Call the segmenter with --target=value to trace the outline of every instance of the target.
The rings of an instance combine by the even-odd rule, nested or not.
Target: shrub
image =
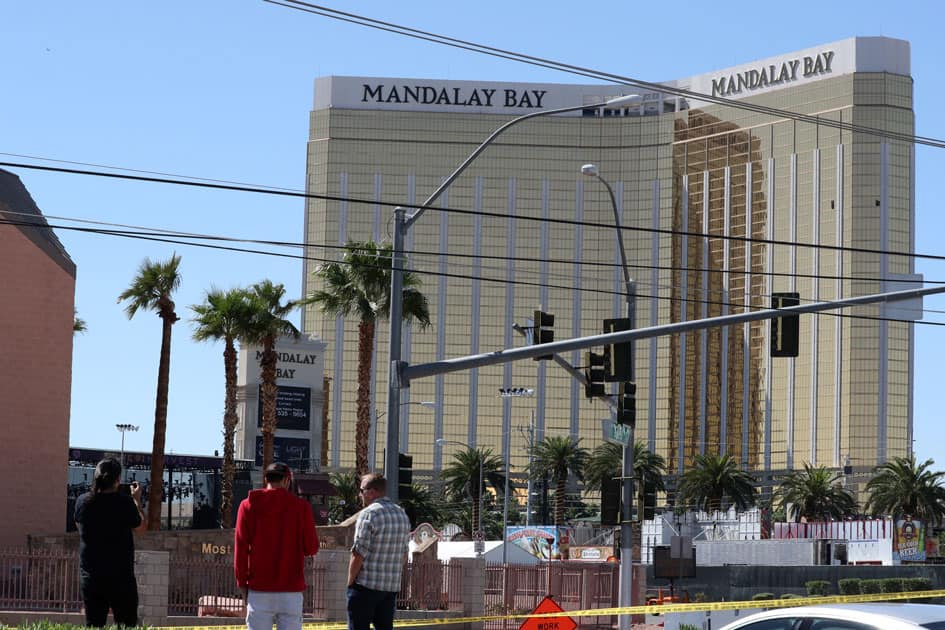
[[[813,580],[805,582],[805,586],[809,596],[825,596],[829,594],[830,581],[822,580]]]
[[[885,578],[881,580],[881,593],[897,593],[903,591],[903,582],[902,578],[895,577],[893,578]]]
[[[679,630],[701,630],[696,625],[683,623],[678,626]]]
[[[780,599],[794,599],[803,598],[804,596],[794,593],[785,593],[781,595]]]
[[[695,602],[699,602],[699,603],[708,601],[707,600],[707,595],[703,592],[696,592],[693,598],[694,603]]]
[[[881,579],[862,579],[860,585],[861,594],[878,594],[882,592]]]
[[[915,591],[932,590],[932,583],[930,578],[922,577],[910,577],[902,579],[904,591]]]
[[[840,595],[856,595],[861,594],[861,578],[845,578],[838,581],[838,587]]]
[[[767,592],[760,592],[762,593],[757,593],[752,596],[752,601],[773,600],[775,597],[773,593]]]

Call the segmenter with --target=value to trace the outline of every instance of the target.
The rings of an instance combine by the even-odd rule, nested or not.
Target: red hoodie
[[[283,488],[252,490],[239,507],[235,535],[234,570],[237,583],[240,588],[269,592],[301,592],[305,590],[304,567],[304,557],[315,555],[320,548],[311,507],[306,501],[293,495]]]

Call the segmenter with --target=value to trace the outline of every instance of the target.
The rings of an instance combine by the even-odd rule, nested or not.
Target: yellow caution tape
[[[644,605],[554,612],[464,617],[446,617],[426,619],[399,619],[394,622],[395,627],[403,628],[488,622],[512,619],[571,617],[610,616],[638,614],[663,615],[669,613],[733,610],[756,608],[780,608],[828,604],[891,601],[945,597],[945,590],[920,591],[858,595],[850,595],[790,598],[784,599],[716,602],[678,603],[658,605]],[[246,625],[207,625],[151,627],[151,630],[244,630]],[[347,621],[303,623],[303,630],[347,630]],[[401,614],[409,614],[408,610]]]

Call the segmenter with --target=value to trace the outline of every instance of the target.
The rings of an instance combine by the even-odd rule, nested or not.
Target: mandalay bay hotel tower
[[[772,307],[772,294],[797,293],[802,304],[914,287],[914,152],[911,143],[863,128],[910,136],[914,129],[909,43],[882,37],[857,37],[652,86],[504,83],[488,81],[329,76],[316,79],[307,154],[305,293],[319,286],[312,273],[320,259],[339,260],[347,240],[390,240],[393,207],[418,205],[500,125],[525,113],[585,105],[574,112],[529,118],[498,136],[406,233],[407,260],[430,304],[431,326],[405,325],[403,360],[416,364],[522,346],[536,308],[554,315],[555,340],[600,334],[603,320],[626,316],[625,284],[615,227],[615,210],[620,219],[629,274],[636,283],[635,327],[642,328]],[[890,303],[800,316],[798,357],[771,356],[771,325],[764,321],[656,337],[635,342],[636,438],[666,458],[671,473],[684,472],[700,453],[729,453],[762,481],[807,463],[862,472],[893,457],[911,453],[914,310]],[[583,384],[555,361],[527,360],[415,380],[401,398],[400,451],[412,455],[415,472],[439,470],[463,444],[490,449],[509,463],[514,479],[528,465],[531,440],[572,435],[590,450],[603,440],[602,421],[614,413],[605,401],[585,398]],[[325,374],[330,380],[327,467],[353,467],[359,321],[326,316],[311,306],[304,312],[303,329],[326,340]],[[380,320],[376,329],[371,461],[383,468],[388,372],[388,324]],[[628,93],[642,96],[619,110],[593,106]],[[579,370],[585,363],[583,351],[562,356]],[[502,397],[499,390],[513,387],[532,395]],[[587,164],[596,165],[599,178],[581,174]],[[728,100],[699,100],[699,94]]]

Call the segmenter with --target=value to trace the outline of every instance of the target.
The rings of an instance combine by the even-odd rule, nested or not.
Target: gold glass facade
[[[911,257],[875,253],[913,251],[912,146],[873,135],[722,106],[693,103],[688,109],[540,117],[522,123],[500,136],[411,228],[406,239],[410,267],[420,275],[431,309],[431,327],[407,329],[404,359],[414,364],[523,345],[513,324],[525,325],[536,307],[554,314],[556,339],[599,334],[603,319],[623,316],[626,308],[610,197],[599,181],[581,176],[581,165],[593,162],[613,188],[622,219],[630,273],[637,283],[637,328],[770,307],[772,292],[797,291],[805,303],[891,290],[891,281],[912,274]],[[701,452],[729,452],[756,471],[775,471],[813,464],[866,466],[909,451],[911,435],[912,324],[885,320],[883,307],[873,306],[802,317],[798,359],[770,358],[767,322],[647,339],[636,344],[637,435],[679,472]],[[305,292],[317,286],[311,272],[319,259],[336,259],[347,239],[388,239],[393,205],[420,204],[490,133],[513,116],[482,113],[410,111],[331,106],[312,111],[308,149],[308,192],[325,198],[307,200]],[[414,381],[405,396],[400,449],[413,455],[415,469],[438,469],[456,447],[435,445],[437,437],[488,447],[503,457],[503,434],[509,433],[511,470],[520,471],[527,465],[529,426],[537,437],[572,434],[590,449],[602,441],[601,420],[611,415],[606,404],[585,400],[581,384],[553,362],[525,361]],[[912,134],[912,78],[888,73],[856,72],[751,96],[746,101],[835,121]],[[303,327],[326,341],[325,374],[332,378],[328,467],[352,467],[357,365],[357,321],[340,321],[308,308]],[[377,410],[386,410],[387,324],[377,326],[375,399]],[[386,418],[378,411],[373,461],[381,468]],[[500,398],[499,388],[534,388],[534,398]],[[564,357],[581,367],[582,353]]]

